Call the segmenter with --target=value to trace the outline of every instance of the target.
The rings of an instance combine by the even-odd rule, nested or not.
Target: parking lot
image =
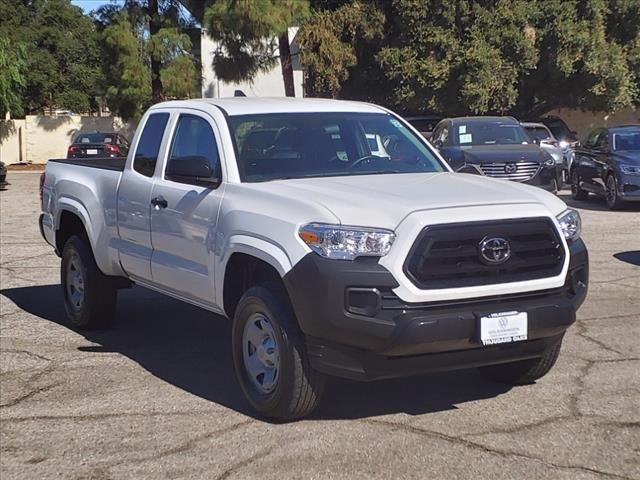
[[[574,204],[566,191],[560,196],[583,214],[583,237],[590,251],[591,271],[590,291],[576,324],[568,331],[557,367],[536,384],[512,389],[485,380],[473,370],[366,384],[332,379],[320,408],[310,419],[288,424],[271,424],[253,416],[233,376],[228,320],[138,287],[120,292],[117,319],[111,330],[79,333],[66,323],[59,283],[59,260],[38,233],[38,172],[9,172],[9,189],[0,193],[0,356],[0,470],[2,479],[239,478],[468,478],[623,479],[640,477],[640,208],[611,213],[599,198]]]

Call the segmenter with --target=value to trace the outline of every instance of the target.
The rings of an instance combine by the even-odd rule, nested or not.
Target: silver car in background
[[[568,147],[563,148],[548,128],[548,127],[541,123],[527,122],[520,122],[523,127],[531,139],[533,143],[537,144],[554,158],[556,164],[558,187],[560,188],[564,184],[569,183],[568,173],[572,162],[575,156],[574,150]]]

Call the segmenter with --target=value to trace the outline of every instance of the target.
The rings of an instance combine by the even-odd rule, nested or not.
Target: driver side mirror
[[[203,156],[185,156],[171,158],[167,167],[165,175],[166,179],[176,182],[197,185],[209,188],[215,188],[220,184],[220,180],[211,167],[207,158]]]

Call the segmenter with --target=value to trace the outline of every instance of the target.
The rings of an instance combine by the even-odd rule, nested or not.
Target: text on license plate
[[[98,154],[98,150],[96,149],[87,149],[86,152],[89,155],[96,155]]]
[[[480,340],[483,345],[492,345],[527,340],[528,330],[528,316],[526,312],[509,311],[509,312],[495,313],[480,317]]]

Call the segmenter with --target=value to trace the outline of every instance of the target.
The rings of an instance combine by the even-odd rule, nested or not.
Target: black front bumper
[[[529,185],[537,186],[545,190],[553,192],[560,186],[558,179],[561,179],[561,169],[555,165],[550,166],[548,165],[543,165],[535,176],[529,180],[522,182]]]
[[[391,273],[377,263],[377,259],[363,258],[350,262],[325,259],[310,253],[286,275],[284,280],[301,328],[307,338],[307,347],[313,366],[324,373],[364,380],[410,375],[424,372],[493,364],[537,357],[561,338],[564,332],[576,320],[576,311],[585,299],[588,281],[588,256],[583,242],[579,239],[570,246],[570,266],[565,285],[557,289],[508,295],[432,303],[410,304],[401,301],[391,290],[398,285]],[[514,310],[528,313],[528,341],[483,348],[478,337],[479,318],[486,314]]]

